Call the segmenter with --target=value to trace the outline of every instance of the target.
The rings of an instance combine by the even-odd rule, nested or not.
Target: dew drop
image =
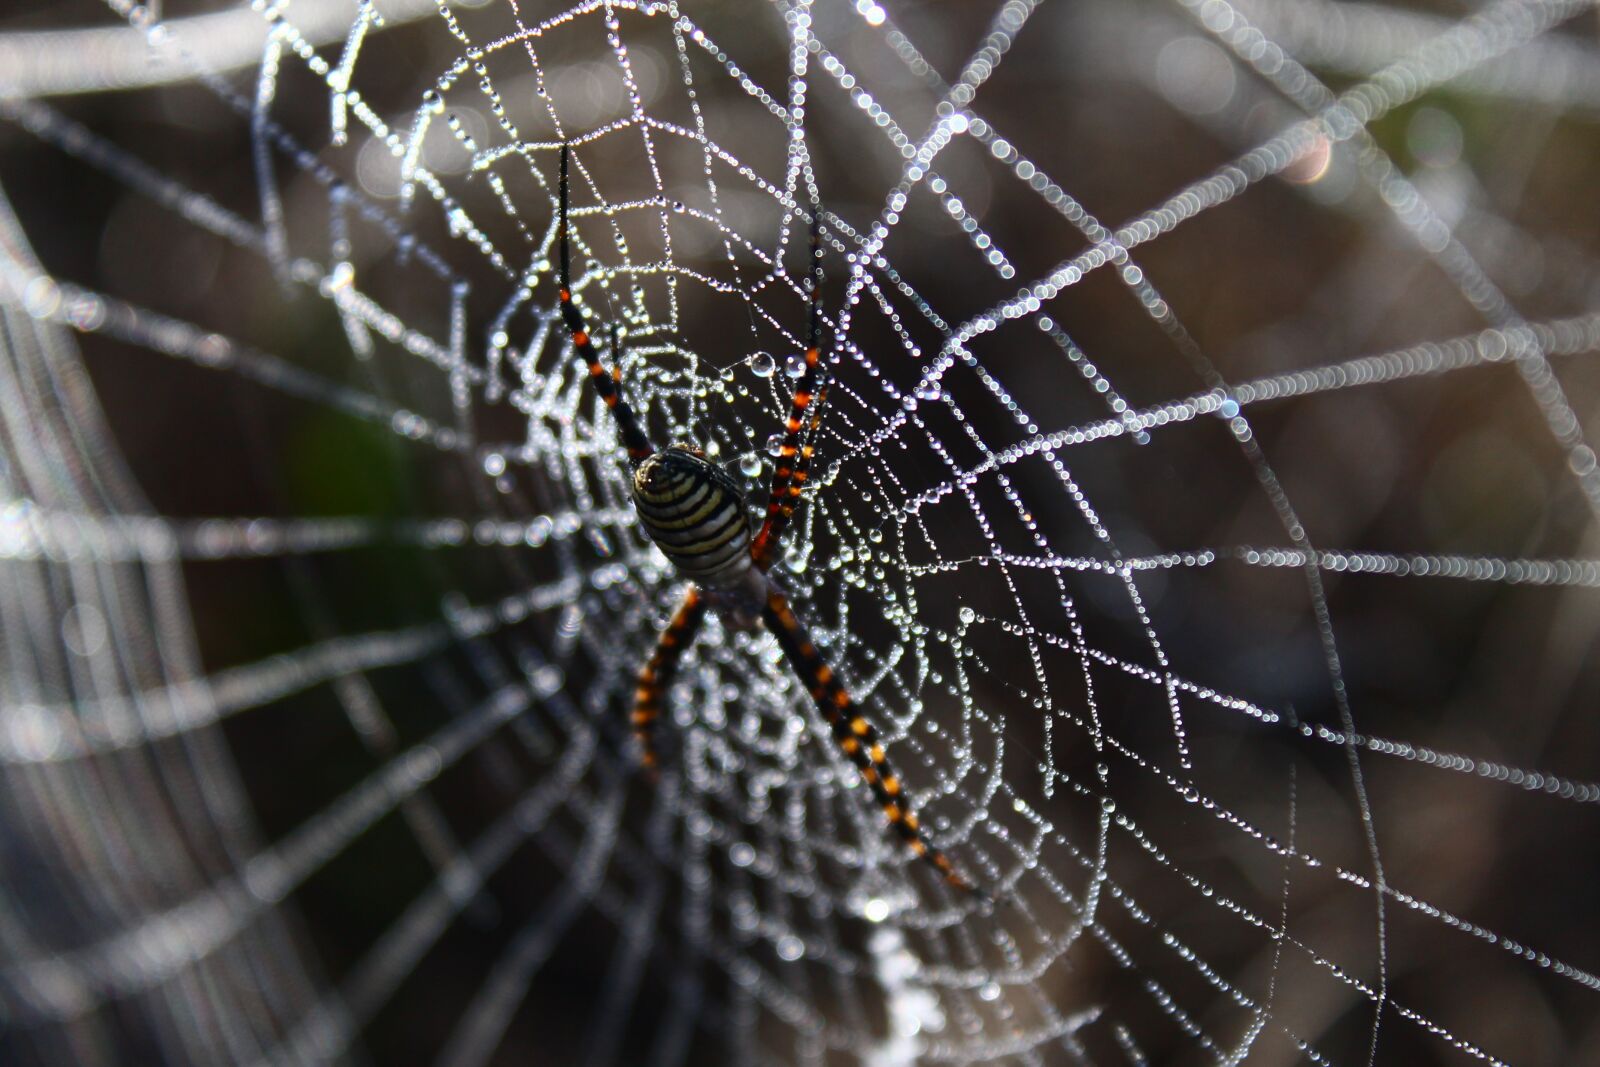
[[[763,468],[763,463],[759,455],[753,451],[740,457],[738,465],[742,475],[753,478],[759,476]]]
[[[750,363],[752,372],[759,378],[769,378],[774,374],[776,367],[775,361],[770,353],[760,352],[752,357]]]
[[[560,668],[552,665],[547,665],[538,669],[534,674],[531,680],[535,691],[540,697],[547,697],[560,690],[564,683],[564,674]]]

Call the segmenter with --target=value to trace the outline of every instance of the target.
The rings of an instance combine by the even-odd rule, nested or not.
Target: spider
[[[890,824],[914,854],[932,864],[950,885],[986,897],[955,871],[949,858],[931,844],[872,724],[862,714],[799,620],[784,592],[769,574],[783,533],[793,517],[809,475],[815,433],[828,388],[821,366],[822,250],[818,208],[812,210],[810,249],[812,264],[809,337],[772,479],[763,524],[752,537],[741,490],[734,478],[690,444],[675,444],[656,450],[621,392],[621,369],[605,370],[570,288],[568,145],[561,145],[559,171],[559,307],[577,357],[584,362],[594,388],[612,414],[631,464],[631,496],[644,531],[692,585],[638,676],[631,722],[645,768],[654,776],[661,765],[653,734],[663,695],[709,608],[716,608],[740,626],[766,625],[828,724],[835,741],[862,774]]]

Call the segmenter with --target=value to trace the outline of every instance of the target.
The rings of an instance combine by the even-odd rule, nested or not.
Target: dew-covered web
[[[24,19],[0,35],[0,428],[0,837],[6,1062],[71,1063],[1579,1063],[1600,1055],[1595,806],[1600,477],[1591,447],[1600,343],[1599,23],[1589,2],[1353,4],[1323,0],[880,3],[366,2],[135,5],[109,0]],[[634,523],[624,454],[556,315],[556,166],[561,143],[573,146],[574,293],[654,440],[694,442],[763,496],[804,343],[808,216],[821,205],[828,393],[811,485],[776,572],[818,644],[882,734],[933,839],[995,902],[946,886],[897,843],[769,634],[711,615],[665,700],[660,784],[644,781],[626,722],[636,675],[685,588]]]

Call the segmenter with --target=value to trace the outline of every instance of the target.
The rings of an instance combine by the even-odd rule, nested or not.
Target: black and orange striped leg
[[[560,282],[559,297],[562,317],[573,343],[576,353],[585,365],[595,390],[613,414],[624,446],[633,462],[641,462],[655,452],[637,417],[620,391],[621,374],[620,365],[608,373],[594,348],[582,312],[573,301],[570,286],[569,187],[569,149],[564,143],[561,149],[559,175],[559,252]],[[621,354],[613,351],[613,359]]]
[[[683,653],[693,641],[705,613],[706,602],[697,589],[691,587],[672,620],[660,635],[654,652],[638,676],[634,708],[631,718],[633,733],[640,747],[642,764],[652,776],[658,773],[660,761],[655,745],[655,724],[660,715],[663,694],[677,672]]]
[[[892,768],[874,727],[866,720],[813,643],[782,592],[770,591],[763,612],[764,620],[830,726],[834,738],[862,774],[894,830],[915,855],[928,861],[950,885],[989,900],[988,896],[957,873],[948,857],[931,844],[904,790],[902,781]]]
[[[752,559],[764,571],[771,564],[782,536],[798,505],[809,474],[809,468],[815,445],[815,434],[826,398],[828,386],[821,358],[822,322],[821,308],[823,275],[820,233],[820,210],[814,208],[811,227],[812,285],[809,330],[804,369],[797,383],[769,493],[769,500],[762,526],[752,543]]]

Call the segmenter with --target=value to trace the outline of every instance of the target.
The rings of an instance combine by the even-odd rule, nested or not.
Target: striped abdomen
[[[646,532],[684,576],[709,588],[729,587],[741,581],[752,565],[750,554],[751,537],[739,484],[720,467],[688,448],[673,446],[649,456],[634,472],[633,493],[636,508]]]

